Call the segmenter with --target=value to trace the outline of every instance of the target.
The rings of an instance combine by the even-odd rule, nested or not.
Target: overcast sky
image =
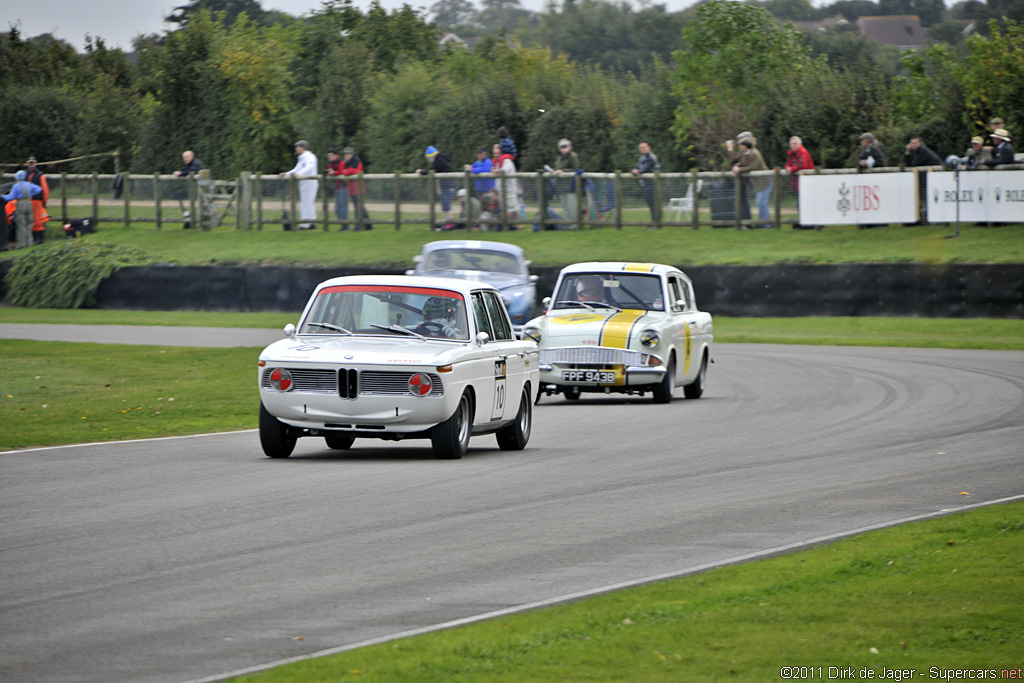
[[[32,37],[45,33],[51,33],[82,50],[86,34],[103,38],[108,45],[130,51],[132,39],[139,34],[162,33],[170,26],[163,23],[163,18],[172,12],[175,7],[187,4],[189,0],[0,0],[0,25],[5,33],[12,24],[17,24],[23,37]],[[261,0],[263,9],[283,11],[295,16],[302,16],[322,6],[322,0]],[[408,4],[415,8],[428,8],[437,0],[380,0],[382,6],[390,10]],[[544,0],[520,0],[524,8],[540,12],[544,6]],[[682,8],[694,0],[668,0],[664,2],[671,9]],[[354,5],[366,11],[372,0],[355,0]]]

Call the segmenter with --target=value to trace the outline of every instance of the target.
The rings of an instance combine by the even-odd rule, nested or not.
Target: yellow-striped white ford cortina
[[[515,339],[509,317],[498,291],[491,285],[444,278],[392,276],[359,276],[334,278],[317,285],[297,325],[285,326],[286,339],[271,344],[260,354],[257,380],[260,392],[259,433],[263,450],[269,457],[288,457],[302,436],[323,437],[330,449],[349,449],[356,438],[402,439],[429,438],[437,458],[459,458],[466,452],[471,435],[494,433],[501,450],[522,450],[530,439],[533,406],[538,390],[538,346],[532,341]]]
[[[686,398],[699,398],[704,391],[713,335],[712,315],[697,309],[691,280],[679,269],[665,265],[644,263],[592,262],[567,266],[560,273],[551,299],[546,301],[546,314],[524,324],[522,336],[539,344],[541,391],[548,394],[561,393],[569,400],[579,399],[581,392],[644,394],[651,391],[655,403],[671,402],[676,388],[681,386]]]

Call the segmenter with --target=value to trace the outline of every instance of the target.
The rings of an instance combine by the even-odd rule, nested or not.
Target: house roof
[[[894,16],[861,16],[858,21],[862,35],[885,44],[903,47],[917,47],[925,45],[927,41],[927,34],[922,26],[917,15],[898,15]]]

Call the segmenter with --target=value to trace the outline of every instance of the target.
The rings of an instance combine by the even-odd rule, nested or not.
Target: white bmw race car
[[[538,349],[534,342],[515,340],[511,322],[497,290],[490,285],[439,278],[392,276],[358,276],[330,279],[317,286],[305,308],[297,329],[289,324],[284,330],[288,338],[268,346],[260,355],[257,381],[260,393],[259,431],[262,448],[269,457],[289,457],[299,436],[322,436],[331,449],[349,449],[356,438],[430,438],[436,458],[459,459],[466,452],[471,435],[494,433],[501,450],[523,450],[532,432],[532,406],[538,392]]]
[[[541,391],[548,394],[561,393],[569,400],[578,399],[582,392],[644,394],[650,390],[656,403],[670,403],[677,387],[682,387],[686,398],[699,398],[704,391],[713,335],[712,315],[697,309],[691,281],[682,271],[665,264],[591,262],[572,265],[561,271],[545,314],[526,323],[521,336],[539,343]]]

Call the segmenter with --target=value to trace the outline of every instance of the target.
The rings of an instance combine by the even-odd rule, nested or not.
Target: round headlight
[[[527,328],[522,331],[523,338],[531,340],[539,344],[541,340],[541,334],[539,329],[533,328]]]
[[[293,381],[290,373],[287,369],[275,368],[270,373],[270,381],[273,388],[281,392],[289,391],[292,387]]]
[[[646,348],[654,348],[658,346],[660,338],[657,332],[649,329],[642,332],[640,336],[640,343]]]

